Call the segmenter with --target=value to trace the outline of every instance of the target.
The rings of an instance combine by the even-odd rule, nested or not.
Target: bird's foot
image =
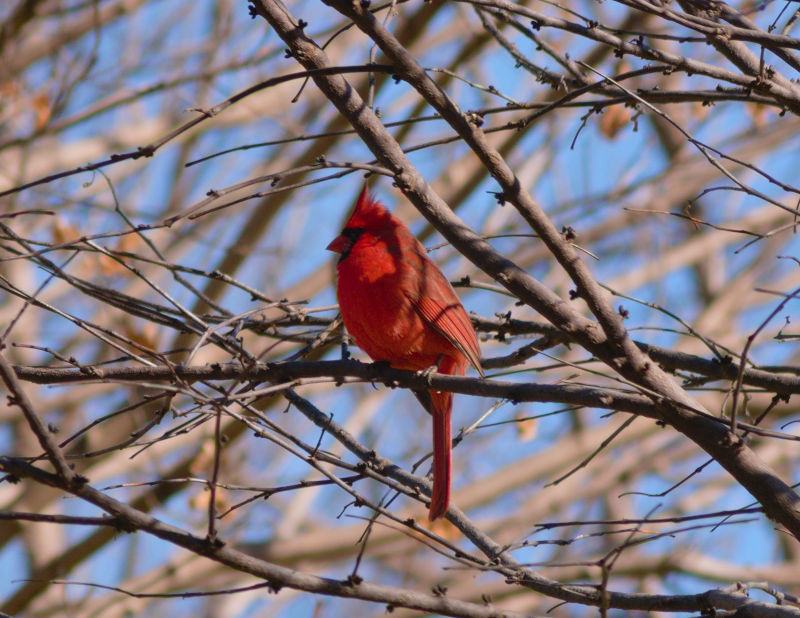
[[[438,370],[438,365],[431,365],[425,369],[417,371],[417,375],[425,378],[428,386],[431,386],[430,376]]]

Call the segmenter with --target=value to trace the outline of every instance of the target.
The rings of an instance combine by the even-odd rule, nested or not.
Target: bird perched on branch
[[[369,194],[365,185],[358,198],[354,210],[340,235],[329,244],[327,249],[339,253],[337,293],[341,314],[346,328],[358,346],[374,360],[388,362],[394,368],[418,371],[436,370],[442,374],[463,375],[469,364],[482,376],[479,343],[471,322],[451,285],[407,227]],[[433,487],[428,519],[433,520],[444,514],[448,507],[450,494],[452,393],[429,390],[413,392],[433,418]]]

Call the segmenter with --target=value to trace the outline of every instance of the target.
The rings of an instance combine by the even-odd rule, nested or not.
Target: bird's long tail
[[[448,507],[450,498],[451,474],[451,425],[452,393],[431,391],[433,431],[433,487],[429,512],[429,520],[433,521],[444,514]]]

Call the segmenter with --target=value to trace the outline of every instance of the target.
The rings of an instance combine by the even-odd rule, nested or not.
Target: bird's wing
[[[450,283],[435,263],[430,259],[421,243],[406,229],[400,245],[399,263],[407,278],[403,291],[415,310],[427,324],[444,337],[457,349],[461,352],[480,375],[484,375],[480,362],[480,349],[476,334],[467,314]]]
[[[449,283],[444,280],[453,295],[453,300],[448,303],[438,298],[434,298],[428,295],[423,295],[412,301],[415,309],[426,322],[447,339],[468,359],[470,363],[480,375],[484,375],[480,362],[480,350],[476,335],[466,312],[450,288]]]

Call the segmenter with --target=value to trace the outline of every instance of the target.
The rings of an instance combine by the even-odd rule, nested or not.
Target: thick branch
[[[431,388],[457,393],[508,400],[516,403],[523,402],[557,403],[604,409],[635,414],[661,421],[663,416],[660,406],[647,396],[626,391],[564,383],[554,384],[521,383],[438,374],[422,375],[416,372],[394,369],[382,363],[367,364],[356,361],[317,361],[261,364],[245,367],[240,363],[234,362],[195,366],[174,365],[170,366],[131,366],[108,368],[55,368],[15,367],[18,377],[35,383],[58,384],[99,381],[134,382],[180,381],[185,383],[216,380],[230,380],[271,383],[270,392],[301,386],[304,380],[316,378],[329,378],[333,381],[344,381],[348,378],[415,390]],[[740,428],[752,434],[790,439],[795,437],[740,422]],[[692,411],[717,424],[724,425],[725,421],[698,409]],[[257,388],[251,392],[244,391],[239,397],[257,397],[261,394]]]
[[[120,522],[123,529],[144,531],[170,543],[240,571],[266,580],[273,584],[275,593],[283,586],[318,594],[360,599],[409,608],[450,616],[468,616],[478,618],[524,616],[515,612],[500,611],[489,606],[479,605],[405,589],[362,582],[324,578],[301,572],[254,558],[221,542],[195,536],[185,531],[165,523],[150,515],[112,498],[88,485],[77,488],[67,486],[59,477],[16,459],[0,456],[0,469],[21,478],[30,478],[40,483],[68,491],[96,506],[113,516]]]

